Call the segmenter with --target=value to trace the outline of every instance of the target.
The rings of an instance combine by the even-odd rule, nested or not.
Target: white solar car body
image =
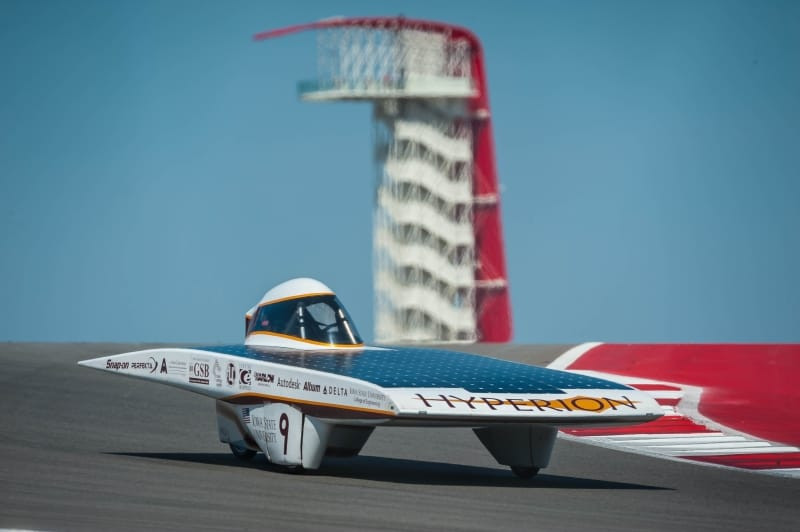
[[[300,277],[273,287],[246,315],[246,337],[243,345],[190,348],[158,348],[81,361],[81,365],[122,375],[159,382],[205,395],[216,400],[219,437],[238,458],[249,459],[260,450],[272,463],[292,468],[318,469],[325,455],[356,456],[376,426],[470,426],[498,462],[509,466],[518,476],[529,477],[548,465],[558,426],[618,425],[640,423],[661,417],[662,409],[651,396],[621,384],[574,373],[548,369],[471,354],[413,347],[365,346],[349,316],[332,290],[318,281]]]

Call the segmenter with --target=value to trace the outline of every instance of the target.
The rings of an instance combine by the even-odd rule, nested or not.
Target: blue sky
[[[791,1],[389,2],[8,1],[0,0],[0,340],[236,342],[241,338],[244,312],[271,286],[296,275],[314,276],[336,289],[367,338],[372,338],[371,215],[375,169],[371,156],[371,111],[368,105],[300,103],[294,84],[315,74],[315,37],[309,33],[254,44],[250,36],[258,31],[340,15],[396,15],[434,19],[467,26],[481,38],[485,48],[514,315],[515,342],[639,341],[800,341],[800,3]]]

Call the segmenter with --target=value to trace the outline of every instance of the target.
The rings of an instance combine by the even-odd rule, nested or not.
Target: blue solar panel
[[[631,388],[621,384],[568,372],[553,370],[477,355],[443,350],[412,348],[387,348],[379,350],[323,351],[282,350],[256,346],[232,345],[224,346],[201,347],[197,349],[346,376],[370,382],[385,388],[410,387],[461,388],[474,393],[502,392],[509,393],[565,393],[562,389],[599,389],[618,390]]]

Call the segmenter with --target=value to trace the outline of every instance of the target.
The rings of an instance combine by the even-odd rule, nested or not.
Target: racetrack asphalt
[[[800,520],[800,482],[795,479],[682,463],[615,451],[570,441],[558,440],[550,466],[532,480],[518,480],[507,468],[496,464],[469,429],[377,428],[358,458],[326,459],[319,471],[288,475],[268,465],[260,453],[252,462],[239,462],[217,438],[214,402],[209,398],[153,383],[117,377],[77,366],[76,361],[156,346],[140,344],[30,344],[0,343],[0,527],[45,530],[202,529],[352,530],[795,530]],[[564,349],[560,346],[504,346],[476,345],[464,349],[531,363],[545,364]]]

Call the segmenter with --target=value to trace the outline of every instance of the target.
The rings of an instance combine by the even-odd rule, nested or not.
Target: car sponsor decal
[[[193,358],[192,359],[189,365],[189,382],[195,384],[209,385],[210,381],[210,363],[208,358]]]
[[[150,357],[144,360],[122,361],[108,359],[106,365],[106,369],[112,369],[117,371],[122,370],[129,370],[144,371],[147,373],[154,373],[159,367],[158,361],[154,357]]]
[[[280,402],[291,404],[306,405],[333,409],[365,413],[384,417],[395,417],[397,414],[390,405],[391,411],[380,407],[374,408],[332,403],[289,397],[272,395],[254,392],[245,392],[222,398],[220,400],[234,403],[252,399],[265,400]]]
[[[213,380],[216,387],[222,387],[222,382],[223,377],[222,366],[219,360],[215,358],[212,370]]]
[[[295,378],[283,378],[279,377],[277,380],[277,386],[279,387],[291,389],[300,389],[300,380]]]
[[[349,390],[349,395],[355,403],[365,407],[374,408],[380,408],[387,400],[386,395],[376,391],[350,387]]]
[[[169,359],[163,356],[159,371],[159,375],[177,375],[182,376],[187,374],[187,364],[185,360],[181,360]]]
[[[237,376],[237,369],[235,364],[231,362],[232,363],[228,363],[226,371],[226,381],[229,386],[233,386],[236,382]]]
[[[251,389],[252,381],[252,370],[250,365],[241,364],[238,370],[237,381],[239,390],[247,390]]]
[[[274,374],[256,370],[253,373],[253,379],[257,385],[266,387],[270,388],[274,384],[275,378]]]
[[[538,412],[554,411],[559,412],[570,412],[574,411],[602,413],[608,410],[617,410],[621,408],[626,408],[636,410],[636,402],[623,395],[619,398],[580,396],[560,399],[478,397],[474,396],[464,397],[443,394],[427,395],[416,393],[414,397],[427,407],[432,408],[436,403],[440,406],[446,405],[449,409],[486,410],[496,411],[501,408],[511,406],[517,411]]]

